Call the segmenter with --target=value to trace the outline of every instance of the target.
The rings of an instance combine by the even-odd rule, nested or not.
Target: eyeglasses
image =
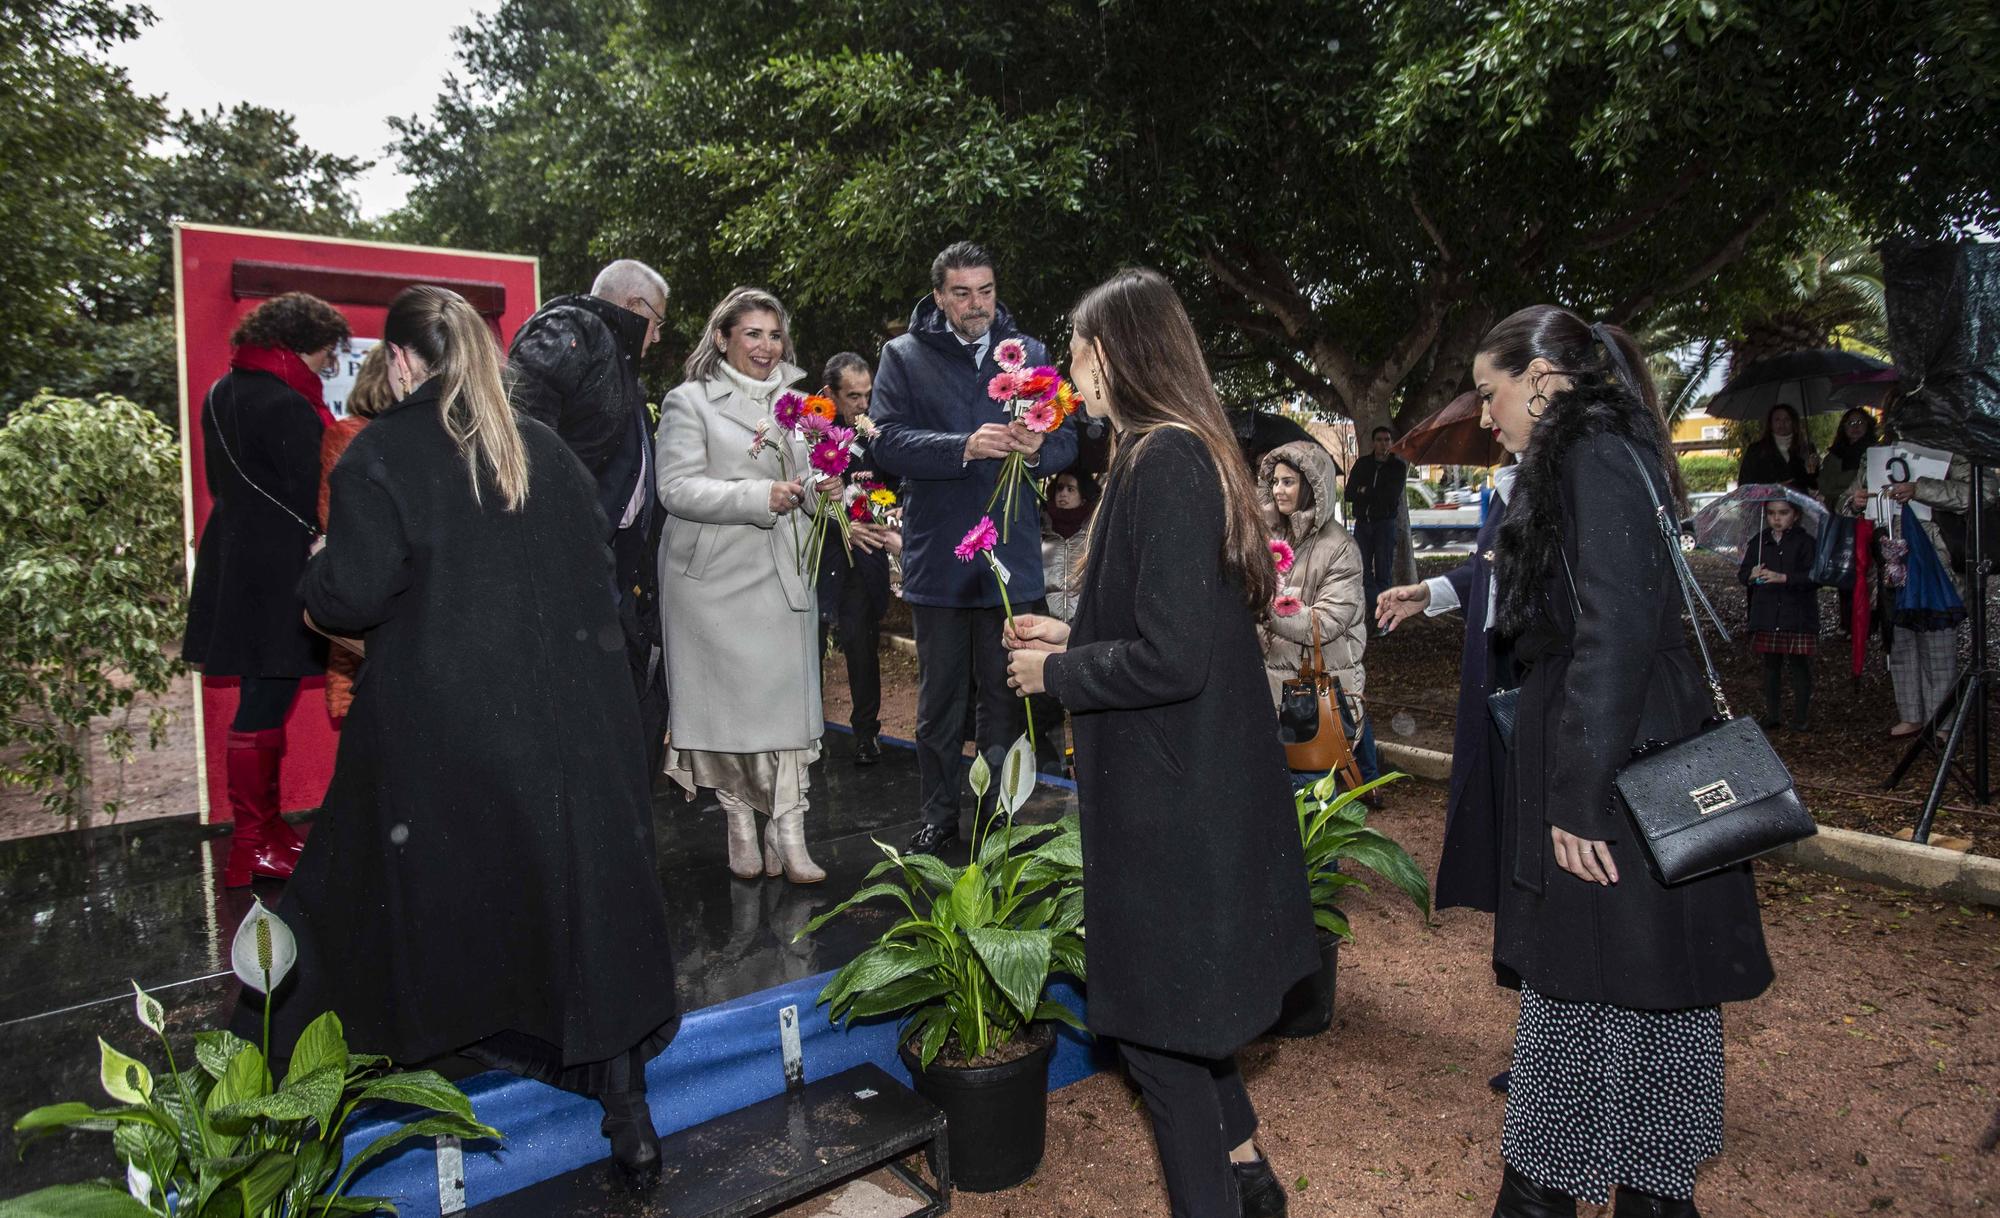
[[[649,301],[642,297],[634,297],[633,300],[644,307],[646,311],[652,315],[653,323],[660,327],[664,326],[664,317]]]

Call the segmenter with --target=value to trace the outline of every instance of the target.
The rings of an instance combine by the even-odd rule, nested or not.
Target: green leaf
[[[241,1051],[252,1047],[248,1042],[226,1030],[196,1032],[195,1036],[197,1061],[203,1070],[216,1080],[222,1079],[231,1060]]]
[[[1372,829],[1360,830],[1346,855],[1385,878],[1402,890],[1427,918],[1430,910],[1430,892],[1428,882],[1412,858],[1399,844]]]
[[[288,1069],[287,1079],[302,1078],[327,1068],[336,1068],[344,1077],[348,1069],[348,1055],[342,1023],[333,1011],[327,1011],[307,1025],[297,1040]],[[327,1118],[321,1117],[322,1125]]]
[[[291,1215],[307,1215],[311,1202],[330,1181],[340,1165],[338,1147],[325,1141],[313,1140],[299,1144],[291,1178],[285,1189],[284,1213]]]
[[[812,919],[794,937],[794,942],[799,941],[855,906],[878,897],[890,896],[900,900],[914,917],[918,914],[913,901],[904,885],[892,882],[885,882],[864,887],[832,909]]]
[[[0,1218],[155,1218],[154,1211],[137,1201],[126,1190],[101,1182],[96,1183],[58,1185],[0,1203]]]
[[[954,987],[948,982],[933,976],[913,975],[874,990],[856,995],[847,1013],[849,1019],[900,1013],[946,994]]]
[[[213,1110],[213,1119],[219,1129],[242,1125],[255,1118],[268,1118],[280,1121],[316,1120],[324,1129],[332,1110],[339,1103],[345,1084],[345,1067],[328,1066],[302,1078],[290,1079],[277,1092],[247,1097]]]
[[[1354,937],[1348,922],[1344,917],[1330,909],[1321,908],[1314,910],[1314,923],[1320,929],[1351,943]]]
[[[969,928],[965,933],[994,982],[1023,1018],[1031,1018],[1040,1000],[1049,973],[1053,934],[1047,930],[1008,930],[996,928]]]
[[[240,1199],[243,1214],[251,1216],[262,1215],[285,1192],[293,1178],[296,1159],[289,1151],[271,1149],[257,1155],[248,1168],[235,1178],[233,1189],[235,1196]]]
[[[361,1100],[400,1103],[437,1112],[454,1114],[468,1120],[477,1120],[470,1101],[459,1088],[434,1071],[425,1070],[395,1074],[371,1081],[359,1094]]]
[[[377,1138],[348,1161],[342,1172],[340,1188],[368,1163],[400,1145],[413,1139],[437,1137],[441,1135],[458,1137],[464,1140],[502,1140],[504,1136],[497,1130],[483,1124],[448,1115],[434,1115],[403,1125]]]
[[[977,864],[970,864],[960,874],[951,892],[950,905],[956,926],[965,929],[987,925],[993,917],[993,902],[984,874]]]

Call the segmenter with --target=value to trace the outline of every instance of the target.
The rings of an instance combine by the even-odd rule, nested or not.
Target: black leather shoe
[[[1691,1199],[1672,1199],[1655,1196],[1622,1186],[1617,1191],[1613,1218],[1701,1218]]]
[[[1506,1070],[1490,1078],[1488,1085],[1492,1091],[1504,1095],[1508,1093],[1511,1080],[1511,1070]]]
[[[913,836],[908,843],[907,852],[913,854],[937,854],[945,847],[958,841],[959,835],[955,827],[925,824]]]
[[[1239,1190],[1240,1210],[1243,1218],[1286,1218],[1288,1210],[1287,1197],[1283,1187],[1277,1179],[1267,1160],[1261,1157],[1252,1163],[1231,1163]]]
[[[882,752],[878,737],[874,735],[857,736],[855,757],[852,763],[857,766],[872,766],[880,760]]]
[[[625,1188],[635,1191],[649,1190],[660,1181],[662,1164],[659,1141],[652,1122],[644,1091],[605,1094],[598,1097],[605,1113],[600,1130],[610,1143],[614,1179]]]
[[[1503,1180],[1492,1218],[1576,1218],[1576,1202],[1574,1197],[1540,1186],[1519,1173],[1510,1165],[1505,1168]]]

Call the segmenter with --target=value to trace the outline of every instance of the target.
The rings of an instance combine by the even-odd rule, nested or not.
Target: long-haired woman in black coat
[[[1642,353],[1623,331],[1544,304],[1512,314],[1489,331],[1474,361],[1475,386],[1506,450],[1524,455],[1497,549],[1498,619],[1525,670],[1502,804],[1501,891],[1495,926],[1495,968],[1520,988],[1521,1002],[1502,1146],[1506,1169],[1495,1214],[1504,1218],[1574,1214],[1577,1196],[1603,1205],[1615,1185],[1618,1216],[1693,1216],[1696,1166],[1722,1149],[1723,1063],[1721,1003],[1758,996],[1773,978],[1748,866],[1667,888],[1653,878],[1626,814],[1613,804],[1613,776],[1640,742],[1685,738],[1712,711],[1682,623],[1680,594],[1648,489],[1671,506],[1682,490]]]
[[[367,650],[319,823],[276,912],[298,938],[298,964],[271,1004],[273,1050],[285,1056],[305,1024],[330,1008],[338,1012],[355,1047],[411,1063],[455,1052],[600,1100],[615,1165],[639,1184],[657,1176],[660,1155],[646,1100],[645,1063],[668,1042],[676,1009],[671,949],[654,853],[645,751],[594,479],[555,432],[509,407],[493,332],[459,294],[423,284],[403,291],[390,306],[382,333],[397,401],[358,434],[331,472],[328,538],[300,583],[307,610],[324,629],[365,639]],[[237,1010],[239,1031],[258,1026],[253,997]]]
[[[1089,1025],[1100,1036],[1117,1040],[1150,1111],[1175,1218],[1283,1215],[1286,1195],[1252,1141],[1258,1122],[1233,1055],[1275,1021],[1283,994],[1316,960],[1302,851],[1256,625],[1277,589],[1256,493],[1213,388],[1195,332],[1172,286],[1154,271],[1128,269],[1087,294],[1073,312],[1072,370],[1087,410],[1117,428],[1116,453],[1091,528],[1074,622],[1019,616],[1008,636],[1010,685],[1023,695],[1051,692],[1073,715],[1090,949]]]
[[[1820,470],[1820,460],[1793,407],[1781,403],[1773,406],[1767,414],[1762,436],[1745,448],[1739,463],[1738,485],[1767,484],[1785,485],[1810,494],[1816,489]]]
[[[243,319],[232,335],[231,367],[206,396],[201,416],[205,475],[214,506],[201,533],[182,657],[209,677],[240,677],[239,701],[228,731],[225,755],[228,796],[234,827],[223,880],[228,887],[246,887],[254,877],[290,878],[303,843],[279,814],[279,770],[285,744],[285,722],[303,678],[324,672],[328,644],[305,626],[296,588],[315,537],[320,444],[332,417],[324,401],[320,372],[350,330],[344,317],[325,301],[303,293],[289,293],[265,302]]]

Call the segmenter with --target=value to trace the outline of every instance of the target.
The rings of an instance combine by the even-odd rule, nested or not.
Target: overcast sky
[[[139,39],[113,49],[112,59],[127,68],[138,92],[163,96],[170,111],[210,109],[246,101],[292,113],[302,139],[316,150],[378,162],[355,183],[364,215],[377,216],[401,204],[410,185],[383,150],[391,135],[386,120],[391,115],[427,114],[445,76],[456,68],[452,31],[481,13],[496,9],[500,0],[345,0],[339,6],[305,0],[146,0],[157,20]]]

